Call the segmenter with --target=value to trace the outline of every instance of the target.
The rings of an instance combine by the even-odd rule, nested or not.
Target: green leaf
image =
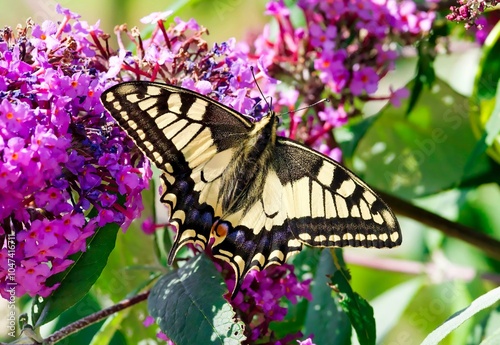
[[[351,161],[355,151],[360,141],[371,127],[379,116],[373,115],[366,118],[360,118],[360,117],[350,120],[348,124],[344,126],[335,129],[335,137],[342,151],[342,156],[345,161]]]
[[[469,158],[464,170],[465,171],[472,169],[476,162],[480,157],[490,147],[494,144],[495,140],[500,134],[500,81],[497,87],[497,93],[496,98],[495,107],[492,112],[490,117],[485,124],[484,133],[482,134]]]
[[[469,319],[482,310],[491,306],[500,300],[500,288],[499,286],[474,300],[470,305],[470,306],[458,312],[443,324],[428,335],[424,340],[421,345],[432,345],[437,344],[441,341],[454,330],[467,320]]]
[[[413,85],[408,103],[406,109],[406,115],[409,115],[413,110],[424,90],[425,85],[429,90],[436,79],[434,67],[435,54],[433,50],[434,45],[427,40],[421,40],[418,44],[417,49],[418,53],[417,70],[415,81]]]
[[[498,328],[495,332],[485,338],[480,344],[481,345],[496,345],[500,344],[500,328]]]
[[[205,344],[218,344],[231,345],[239,344],[247,338],[243,335],[244,323],[234,321],[235,314],[231,306],[222,296],[227,290],[219,272],[215,268],[213,264],[204,254],[200,254],[190,260],[178,270],[171,272],[159,279],[151,291],[148,301],[148,310],[164,333],[178,345]]]
[[[498,119],[491,119],[499,116],[498,108],[499,102],[498,90],[500,75],[500,62],[498,58],[500,55],[500,23],[497,23],[488,36],[482,49],[482,55],[474,86],[473,94],[471,98],[471,122],[475,133],[478,138],[483,137],[485,132],[487,132],[487,140],[489,149],[487,151],[490,156],[498,162],[500,162],[500,137],[496,134],[493,139],[494,132],[498,133],[497,127]],[[486,128],[489,122],[490,128]]]
[[[346,314],[341,308],[337,299],[332,297],[332,289],[328,286],[329,280],[326,275],[332,275],[338,270],[333,260],[330,250],[322,250],[319,262],[312,285],[312,292],[313,299],[309,303],[306,314],[304,331],[304,335],[308,336],[314,333],[314,343],[319,344],[334,344],[338,345],[350,343],[352,330],[349,319]]]
[[[485,133],[486,135],[485,142],[487,146],[491,146],[494,142],[495,138],[500,134],[500,80],[496,87],[497,92],[496,95],[495,106],[492,112],[490,117],[486,123],[485,128]]]
[[[354,159],[353,170],[360,174],[367,183],[381,190],[385,190],[404,198],[412,198],[431,194],[458,186],[461,181],[470,179],[491,169],[488,157],[484,155],[477,159],[475,165],[463,175],[464,169],[476,143],[469,121],[469,103],[467,98],[454,91],[445,83],[437,78],[431,91],[425,90],[413,112],[407,117],[398,110],[390,107],[384,109],[377,120],[370,128],[357,147]]]
[[[378,321],[376,325],[377,343],[381,343],[387,335],[397,324],[401,320],[403,313],[424,283],[424,279],[418,277],[396,286],[380,295],[371,301],[371,304],[374,310],[375,321],[376,319]],[[397,304],[393,302],[397,300]]]
[[[67,269],[59,280],[60,285],[49,297],[45,298],[39,297],[35,298],[32,307],[32,322],[38,327],[52,320],[82,299],[88,292],[99,277],[107,262],[108,258],[114,247],[119,226],[113,223],[97,229],[95,233],[87,242],[87,250],[72,257],[74,264]]]
[[[61,314],[57,320],[53,328],[55,330],[59,330],[64,327],[87,316],[97,312],[102,309],[97,300],[90,292],[76,304]],[[105,321],[100,321],[96,323],[88,325],[67,337],[60,344],[85,345],[90,344],[93,338]],[[123,339],[123,335],[118,332],[111,334],[111,336],[106,343],[106,345],[110,345],[127,344],[119,339]]]
[[[118,338],[118,334],[122,331],[121,326],[123,320],[129,315],[130,307],[118,313],[113,314],[105,320],[98,332],[96,332],[92,339],[89,343],[91,345],[105,345],[112,344],[113,338]],[[130,342],[130,337],[127,337]]]
[[[346,277],[345,273],[338,269],[330,280],[334,290],[338,293],[339,299],[339,303],[340,305],[347,315],[357,334],[358,340],[361,345],[374,345],[376,342],[376,327],[373,309],[366,300],[353,291]]]
[[[481,331],[480,335],[482,336],[482,340],[479,345],[496,345],[500,344],[500,306],[496,306],[498,307],[486,316],[485,322],[482,323]],[[476,342],[479,343],[479,341]]]

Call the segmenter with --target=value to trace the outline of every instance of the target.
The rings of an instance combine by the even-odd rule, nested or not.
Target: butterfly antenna
[[[296,109],[292,111],[290,111],[279,115],[282,115],[290,113],[298,112],[298,111],[306,109],[311,108],[321,103],[325,102],[329,102],[331,101],[327,98],[323,98],[323,99],[317,101],[309,105]]]
[[[271,109],[272,111],[272,99],[271,97],[271,102],[267,102],[267,100],[260,87],[256,79],[253,66],[250,67],[250,68],[252,76],[257,87],[267,105],[270,111]]]

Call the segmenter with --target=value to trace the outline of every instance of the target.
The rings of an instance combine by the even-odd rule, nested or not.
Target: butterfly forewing
[[[214,238],[212,251],[215,257],[226,261],[236,270],[237,288],[242,277],[251,269],[261,270],[270,265],[284,263],[287,258],[301,250],[303,244],[320,247],[351,246],[376,247],[391,247],[399,245],[402,239],[398,223],[392,211],[368,186],[351,172],[331,159],[294,141],[279,137],[274,141],[275,130],[275,114],[271,114],[257,125],[229,108],[197,93],[177,87],[147,82],[128,82],[116,86],[103,93],[102,103],[138,146],[163,172],[164,191],[161,199],[170,210],[171,220],[179,229],[169,258],[170,262],[179,248],[188,243],[196,243],[204,249],[210,238]]]
[[[170,211],[171,222],[178,227],[177,237],[169,259],[171,261],[178,249],[188,243],[195,243],[204,248],[210,237],[210,231],[216,216],[220,216],[220,178],[224,168],[232,158],[235,144],[246,140],[253,124],[241,115],[206,98],[191,91],[162,84],[143,82],[128,82],[113,87],[105,92],[101,98],[105,107],[148,158],[162,171],[163,193],[161,200]]]

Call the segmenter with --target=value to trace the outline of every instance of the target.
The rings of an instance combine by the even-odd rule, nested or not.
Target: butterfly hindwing
[[[350,171],[333,160],[297,142],[284,138],[279,138],[276,144],[274,165],[285,191],[286,208],[288,212],[288,227],[297,239],[310,246],[327,247],[359,246],[380,248],[387,247],[393,247],[401,244],[401,234],[396,218],[390,209],[372,189]]]
[[[240,224],[230,230],[225,240],[213,248],[214,256],[229,262],[240,276],[244,276],[249,269],[261,270],[270,265],[284,263],[290,256],[299,252],[304,244],[316,247],[393,247],[401,244],[401,236],[399,227],[395,217],[389,207],[362,181],[351,172],[331,159],[294,141],[284,138],[278,137],[273,153],[273,158],[266,172],[266,181],[262,196],[250,209],[246,214],[229,216],[233,224]]]

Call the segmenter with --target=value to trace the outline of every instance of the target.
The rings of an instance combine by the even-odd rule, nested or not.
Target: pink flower
[[[358,71],[355,71],[352,79],[349,85],[350,90],[352,94],[358,96],[365,92],[368,94],[372,94],[377,90],[378,86],[379,77],[375,71],[372,67],[365,67]]]
[[[390,103],[395,107],[400,107],[401,105],[401,100],[407,98],[410,94],[409,90],[405,88],[401,88],[395,91],[392,90],[392,87],[390,87],[390,93],[391,91],[390,98]]]

